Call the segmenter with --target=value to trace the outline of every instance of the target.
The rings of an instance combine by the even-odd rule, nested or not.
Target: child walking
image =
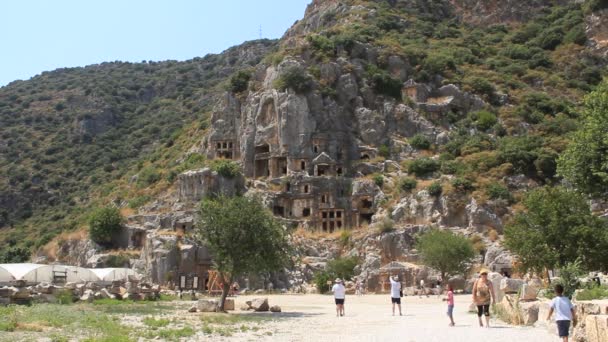
[[[552,301],[550,310],[547,317],[549,321],[554,311],[555,313],[555,318],[559,335],[562,339],[563,342],[568,342],[569,338],[569,331],[571,320],[575,326],[576,324],[576,315],[574,307],[568,298],[563,295],[564,288],[561,284],[557,284],[554,289],[556,296]]]
[[[447,314],[450,320],[450,322],[449,326],[453,327],[455,324],[453,318],[454,300],[454,296],[453,289],[451,285],[446,285],[447,291],[447,298],[446,298],[448,306],[447,310]]]

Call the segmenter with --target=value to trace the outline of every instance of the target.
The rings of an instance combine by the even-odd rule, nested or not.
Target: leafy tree
[[[580,194],[561,187],[543,187],[530,192],[523,202],[526,210],[517,214],[513,220],[505,229],[505,245],[513,252],[518,255],[523,271],[533,271],[541,273],[546,269],[564,268],[569,262],[574,262],[580,257],[581,267],[587,270],[600,269],[608,269],[604,260],[608,260],[608,226],[606,222],[592,214],[585,198]]]
[[[211,165],[211,169],[217,172],[221,175],[227,178],[233,178],[239,175],[241,171],[239,165],[235,162],[230,160],[221,159],[213,161]]]
[[[465,274],[475,254],[472,243],[466,237],[455,234],[448,230],[433,229],[424,233],[418,237],[416,247],[420,253],[422,259],[425,264],[439,271],[443,280],[449,279],[448,277],[460,274]]]
[[[330,288],[327,281],[332,281],[336,278],[340,278],[344,280],[351,279],[354,275],[354,269],[358,263],[358,259],[355,257],[340,257],[328,262],[326,269],[315,273],[313,279],[320,293],[328,292]]]
[[[585,109],[582,116],[582,124],[579,130],[572,134],[571,141],[566,150],[558,160],[558,173],[565,178],[580,190],[593,195],[600,195],[608,191],[608,136],[605,132],[608,132],[608,82],[603,82],[596,90],[588,95],[585,100]]]
[[[31,252],[28,248],[21,246],[11,246],[3,249],[0,253],[0,263],[19,263],[27,261],[30,258]]]
[[[431,147],[431,143],[428,138],[421,134],[416,134],[409,141],[411,146],[417,149],[423,150],[427,150]]]
[[[435,197],[439,197],[442,193],[443,189],[441,182],[437,181],[436,181],[432,183],[427,187],[428,194]]]
[[[245,91],[251,78],[251,72],[247,70],[240,70],[234,75],[230,78],[230,90],[235,93],[239,93]]]
[[[93,212],[89,218],[89,233],[92,240],[100,244],[105,245],[111,242],[113,235],[122,229],[123,218],[118,208],[109,206],[105,207],[99,208]]]
[[[416,179],[408,177],[402,178],[399,184],[399,189],[402,191],[406,192],[410,192],[416,188],[417,184],[417,183]]]
[[[220,309],[223,310],[226,296],[233,281],[240,276],[250,273],[259,273],[280,270],[289,261],[289,249],[286,230],[280,224],[258,199],[241,197],[219,197],[215,199],[206,199],[201,202],[199,212],[201,218],[197,236],[199,241],[209,247],[217,270],[222,280],[223,286],[220,304]]]
[[[312,86],[312,79],[306,72],[303,68],[296,66],[286,68],[282,73],[278,79],[274,83],[275,88],[281,90],[285,90],[288,88],[294,89],[293,90],[298,93],[304,93],[310,90]]]

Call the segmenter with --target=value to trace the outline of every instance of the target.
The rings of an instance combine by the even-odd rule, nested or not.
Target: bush
[[[409,177],[401,179],[399,186],[400,191],[409,192],[415,189],[417,185],[417,181],[413,178],[410,178]]]
[[[382,221],[377,224],[378,232],[381,233],[386,233],[394,231],[394,221],[387,217],[385,217]]]
[[[230,90],[234,93],[239,93],[244,91],[248,89],[248,84],[251,78],[251,72],[246,70],[240,70],[230,78]]]
[[[233,178],[237,176],[241,173],[239,165],[235,162],[230,160],[220,159],[218,160],[214,160],[211,164],[211,169],[216,172],[220,175],[227,178]]]
[[[482,95],[486,95],[490,99],[493,95],[495,90],[493,85],[487,79],[480,77],[471,77],[464,80],[465,85],[469,87],[474,92]]]
[[[496,115],[490,112],[485,110],[480,110],[482,111],[472,112],[470,115],[471,120],[473,120],[477,128],[483,131],[486,131],[492,128],[498,121]]]
[[[471,181],[465,178],[463,178],[457,177],[459,178],[454,178],[451,183],[451,184],[456,191],[461,192],[466,192],[470,191],[474,189],[474,187]]]
[[[442,194],[443,188],[441,182],[437,181],[435,181],[427,187],[427,190],[430,196],[438,197]]]
[[[402,82],[398,79],[396,79],[391,76],[385,71],[380,69],[374,65],[369,64],[367,70],[367,76],[371,79],[374,90],[376,93],[392,97],[398,100],[402,99],[401,98],[401,94]]]
[[[333,41],[326,37],[322,35],[312,34],[306,37],[312,49],[318,57],[330,57],[334,55],[335,50],[335,46]]]
[[[139,196],[133,199],[128,202],[128,207],[132,209],[136,209],[140,207],[151,200],[151,197],[146,195],[142,196]]]
[[[312,81],[311,77],[307,74],[305,70],[300,67],[296,66],[292,66],[283,71],[278,79],[276,79],[274,84],[275,88],[283,91],[289,88],[293,90],[298,93],[304,93],[308,91],[312,88]]]
[[[424,135],[420,134],[416,134],[415,136],[411,138],[409,142],[411,146],[417,149],[424,150],[428,150],[431,146],[431,142]]]
[[[358,259],[355,257],[340,257],[327,263],[327,269],[329,274],[333,276],[341,278],[345,280],[351,279],[354,275],[354,269],[358,263]]]
[[[509,203],[513,199],[511,194],[507,187],[506,187],[501,184],[497,183],[493,183],[489,185],[488,185],[485,191],[489,198],[494,200],[499,199],[503,199],[509,201]]]
[[[431,53],[423,62],[423,70],[432,75],[445,75],[445,72],[449,70],[456,70],[456,65],[453,56],[443,51]]]
[[[341,234],[340,235],[340,244],[343,248],[349,246],[350,244],[350,240],[352,235],[351,231],[347,230],[342,230]]]
[[[319,293],[327,293],[330,289],[330,285],[328,285],[328,282],[333,282],[334,279],[332,277],[327,271],[319,271],[315,273],[313,277],[313,281],[315,284]]]
[[[122,229],[123,218],[118,208],[109,206],[96,209],[89,217],[89,233],[92,240],[100,244],[107,244],[111,242],[113,235]]]
[[[421,158],[413,160],[408,166],[408,172],[417,176],[423,176],[432,173],[440,169],[440,163],[436,160],[430,158],[426,158]]]
[[[390,148],[386,145],[381,145],[378,150],[378,154],[382,157],[386,159],[388,159],[390,156]]]
[[[464,165],[460,162],[452,160],[448,160],[441,163],[441,170],[440,168],[441,173],[445,174],[452,175],[456,174],[463,170],[464,170]]]
[[[383,175],[379,174],[377,174],[373,176],[373,181],[378,187],[382,187],[384,183],[384,179]]]
[[[150,166],[143,169],[139,174],[137,180],[137,186],[141,188],[144,187],[149,186],[159,181],[161,177],[159,173],[156,169],[156,168]]]
[[[581,301],[595,300],[600,299],[604,299],[608,298],[608,286],[593,286],[582,290],[576,294],[576,300]]]

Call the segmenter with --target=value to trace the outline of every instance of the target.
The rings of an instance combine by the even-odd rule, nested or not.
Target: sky
[[[0,6],[0,87],[16,79],[26,80],[42,72],[64,67],[73,67],[99,63],[106,61],[122,61],[139,62],[143,60],[184,60],[219,52],[248,40],[259,39],[261,26],[262,38],[280,38],[293,23],[303,17],[306,6],[311,0],[96,0],[2,0]]]

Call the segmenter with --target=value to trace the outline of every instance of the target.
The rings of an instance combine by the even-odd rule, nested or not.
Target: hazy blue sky
[[[312,0],[101,0],[1,0],[0,5],[0,87],[16,79],[27,79],[41,72],[58,68],[80,66],[115,60],[138,62],[144,60],[184,60],[210,53],[218,53],[231,46],[259,37],[259,26],[262,25],[262,37],[267,38],[278,38],[297,20],[302,18],[306,5]]]

